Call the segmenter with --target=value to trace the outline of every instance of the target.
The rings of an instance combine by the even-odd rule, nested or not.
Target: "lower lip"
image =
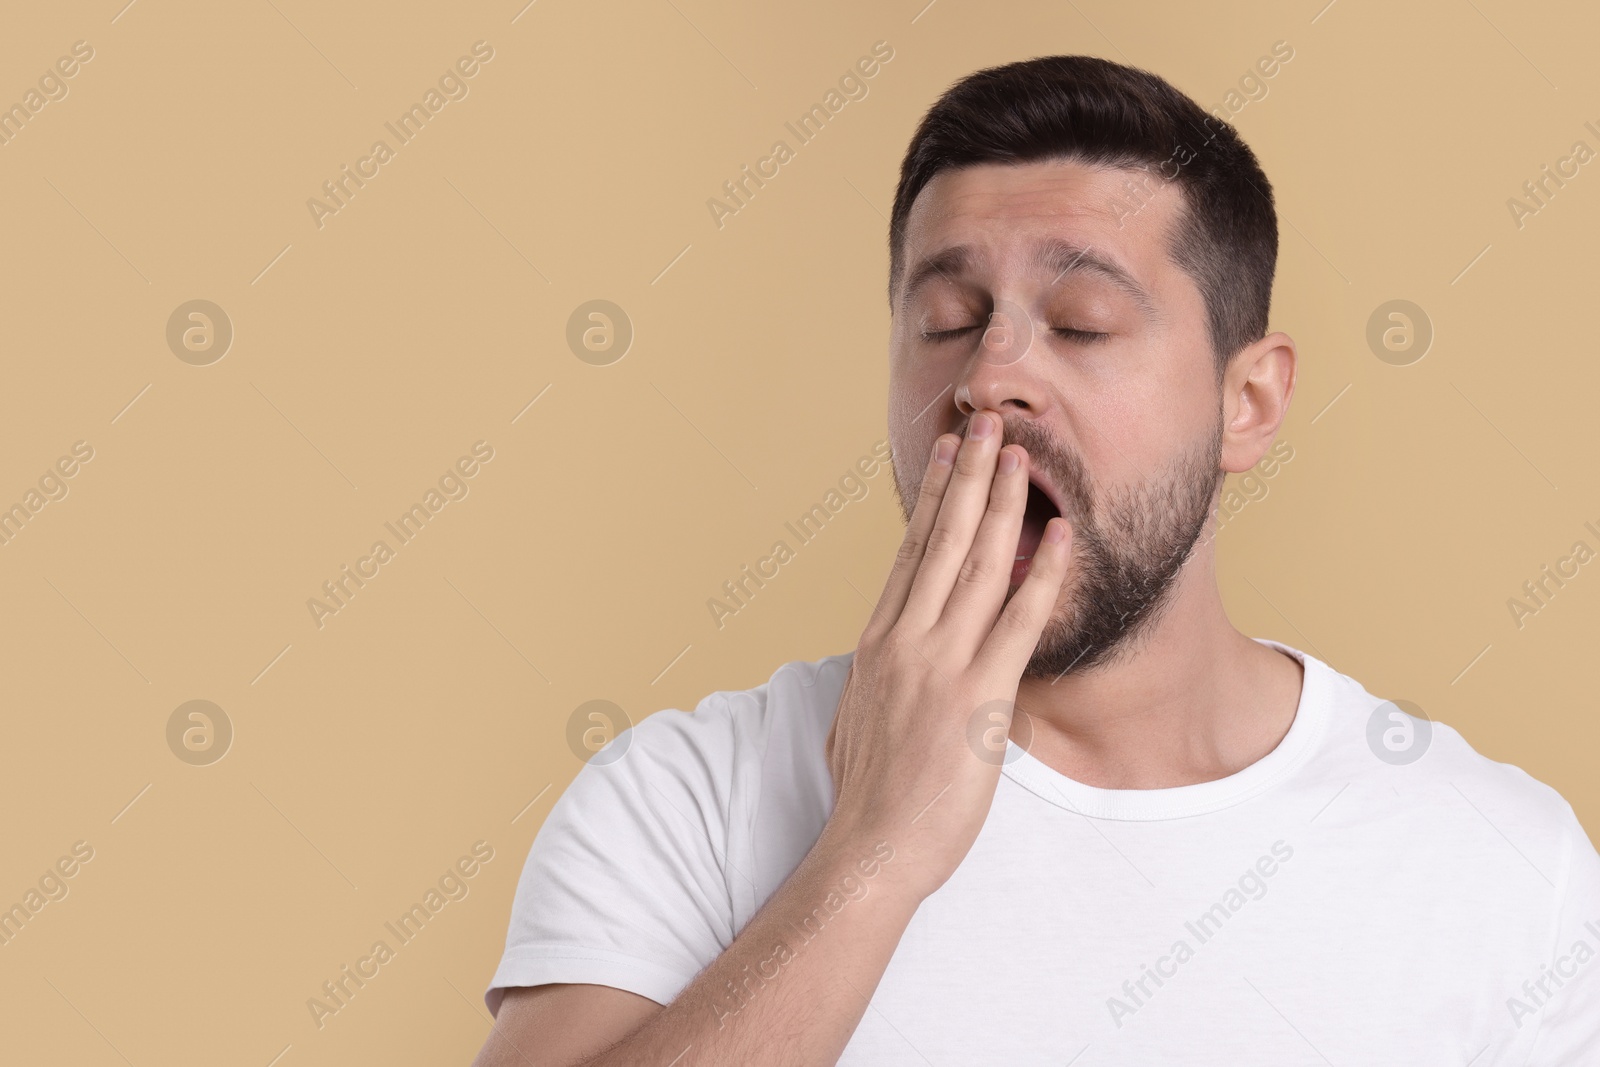
[[[1014,561],[1010,579],[1010,586],[1014,588],[1020,586],[1031,568],[1032,556]]]

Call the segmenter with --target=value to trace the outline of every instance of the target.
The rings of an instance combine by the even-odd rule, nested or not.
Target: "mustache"
[[[1002,415],[1001,446],[1014,443],[1023,447],[1028,455],[1031,470],[1039,473],[1058,494],[1066,519],[1076,527],[1092,522],[1094,511],[1094,490],[1086,465],[1078,453],[1059,442],[1036,422]],[[959,433],[965,438],[970,417],[960,426]]]

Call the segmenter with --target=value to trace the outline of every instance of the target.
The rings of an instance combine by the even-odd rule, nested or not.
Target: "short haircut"
[[[1195,101],[1152,73],[1090,56],[1064,55],[1040,57],[976,71],[952,85],[925,115],[912,138],[903,161],[890,224],[890,303],[905,272],[906,223],[917,195],[939,171],[979,164],[1017,164],[1058,159],[1111,167],[1146,169],[1151,189],[1170,181],[1182,192],[1181,210],[1168,241],[1170,258],[1194,280],[1207,308],[1208,326],[1219,381],[1232,355],[1266,334],[1278,240],[1272,189],[1256,158],[1231,125],[1205,112]]]

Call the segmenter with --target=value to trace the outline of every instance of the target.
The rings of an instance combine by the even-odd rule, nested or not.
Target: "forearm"
[[[674,1001],[627,1038],[584,1063],[583,1067],[618,1067],[645,1064],[743,1065],[834,1064],[854,1031],[920,899],[896,870],[892,842],[851,838],[826,831],[807,857],[729,946]]]

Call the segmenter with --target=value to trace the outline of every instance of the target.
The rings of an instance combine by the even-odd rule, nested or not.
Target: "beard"
[[[1209,435],[1169,461],[1153,480],[1105,491],[1096,489],[1080,457],[1053,441],[1037,423],[1024,420],[1005,420],[1002,443],[1018,443],[1026,449],[1032,469],[1038,470],[1058,492],[1073,534],[1064,588],[1065,600],[1051,615],[1022,676],[1054,679],[1112,664],[1136,647],[1137,638],[1157,622],[1171,599],[1178,575],[1198,542],[1225,474],[1220,465],[1224,422],[1220,409]],[[906,522],[910,523],[910,510],[895,469],[895,487]],[[1004,600],[1008,604],[1016,589],[1009,589]]]

